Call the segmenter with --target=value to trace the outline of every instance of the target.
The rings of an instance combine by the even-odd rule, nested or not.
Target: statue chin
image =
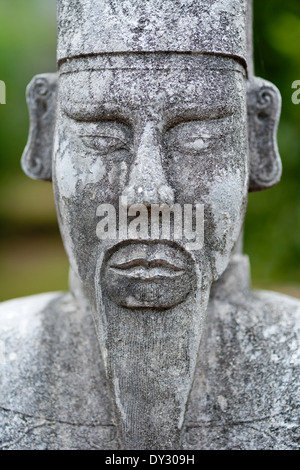
[[[194,263],[189,254],[175,243],[156,241],[149,242],[139,241],[132,241],[115,245],[104,259],[101,276],[102,288],[111,301],[122,307],[133,308],[167,309],[175,306],[183,302],[191,291],[195,290],[196,282]]]

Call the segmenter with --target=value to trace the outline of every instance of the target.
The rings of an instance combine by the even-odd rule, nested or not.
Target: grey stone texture
[[[34,77],[27,88],[26,95],[28,107],[30,115],[30,128],[28,141],[23,153],[21,162],[23,170],[29,177],[47,181],[51,181],[52,175],[52,162],[53,140],[57,99],[57,86],[58,74],[54,73],[52,74],[42,74]]]
[[[281,103],[279,91],[270,83],[253,76],[250,18],[251,2],[233,0],[173,1],[58,1],[58,73],[35,77],[27,92],[31,121],[29,140],[21,162],[29,177],[52,180],[61,234],[70,263],[70,292],[39,295],[7,302],[0,305],[0,414],[1,448],[5,449],[299,449],[299,324],[300,302],[276,293],[250,291],[248,258],[242,255],[242,235],[248,192],[266,189],[280,181],[281,165],[276,139]],[[153,204],[204,206],[204,245],[194,251],[187,236],[177,240],[171,230],[170,237],[153,236],[152,231],[127,238],[119,226],[113,237],[99,238],[97,230],[101,207],[109,205],[120,211],[144,206],[147,215]]]
[[[247,257],[236,255],[225,273],[212,289],[193,386],[182,430],[182,440],[180,449],[293,450],[299,449],[299,333],[297,329],[300,308],[299,301],[283,295],[249,289]],[[79,308],[73,294],[53,293],[9,301],[0,305],[1,337],[6,343],[5,363],[1,365],[1,392],[0,409],[1,449],[120,449],[113,420],[104,368],[91,316]]]
[[[106,53],[149,52],[193,52],[235,56],[242,61],[246,61],[247,55],[247,0],[230,1],[226,0],[153,0],[142,1],[132,0],[58,0],[58,62],[64,61],[69,58]]]

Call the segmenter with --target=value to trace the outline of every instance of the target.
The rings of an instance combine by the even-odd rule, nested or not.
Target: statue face
[[[219,277],[225,269],[242,227],[248,191],[248,155],[246,93],[246,80],[242,68],[234,60],[212,57],[199,59],[163,58],[153,55],[145,59],[132,57],[126,67],[122,67],[122,59],[100,67],[96,59],[90,63],[78,61],[65,73],[63,67],[60,79],[54,155],[53,179],[59,219],[62,235],[72,268],[85,285],[94,285],[95,274],[100,258],[108,294],[121,306],[166,308],[182,302],[196,287],[196,279],[198,271],[208,284]],[[129,205],[144,204],[148,209],[151,204],[177,204],[183,208],[185,204],[204,205],[204,246],[198,250],[189,250],[184,239],[178,242],[150,239],[119,241],[118,236],[113,240],[100,240],[96,232],[99,219],[97,208],[103,204],[110,204],[118,210],[121,196],[126,196]]]
[[[72,268],[82,283],[74,289],[79,306],[88,307],[93,314],[111,395],[120,441],[124,448],[178,448],[187,399],[193,382],[194,372],[212,281],[221,275],[228,263],[242,226],[248,190],[248,144],[245,76],[239,64],[230,59],[189,55],[183,57],[154,54],[140,56],[132,54],[125,56],[74,60],[61,65],[52,176],[62,235]],[[114,238],[100,239],[98,235],[99,221],[104,214],[100,209],[114,207],[120,221],[122,217],[122,197],[127,198],[130,227],[133,222],[131,208],[143,205],[147,216],[152,205],[204,207],[204,241],[203,248],[192,250],[188,235],[179,240],[151,234],[148,239],[140,225],[140,237],[123,238],[117,229]]]

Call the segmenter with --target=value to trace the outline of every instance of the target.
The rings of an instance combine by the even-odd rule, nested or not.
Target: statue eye
[[[180,139],[177,137],[171,144],[172,147],[177,150],[182,152],[183,151],[194,153],[205,151],[209,148],[212,140],[210,136],[208,137],[202,137],[197,136],[193,137],[187,137]]]
[[[128,146],[126,142],[121,139],[116,137],[106,136],[84,135],[86,136],[81,136],[82,141],[86,146],[95,150],[100,154],[104,154],[118,151],[123,150],[128,150]]]
[[[200,138],[195,138],[195,139],[184,142],[181,143],[181,147],[182,147],[187,150],[194,150],[194,151],[206,149],[208,146],[208,139]]]

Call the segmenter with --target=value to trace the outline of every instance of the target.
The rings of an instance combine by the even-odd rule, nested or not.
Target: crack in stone
[[[96,427],[110,427],[114,426],[113,424],[93,423],[76,423],[67,421],[52,419],[44,417],[29,414],[9,409],[4,407],[0,407],[0,410],[7,412],[13,413],[17,415],[20,415],[24,417],[43,420],[46,422],[53,424],[64,424],[72,426],[77,426]]]
[[[187,429],[207,427],[215,427],[232,426],[245,425],[254,423],[259,422],[266,421],[279,416],[283,416],[289,414],[288,412],[281,412],[276,414],[262,417],[260,418],[255,418],[251,420],[232,421],[219,423],[211,421],[211,422],[204,423],[188,424],[186,427]]]

